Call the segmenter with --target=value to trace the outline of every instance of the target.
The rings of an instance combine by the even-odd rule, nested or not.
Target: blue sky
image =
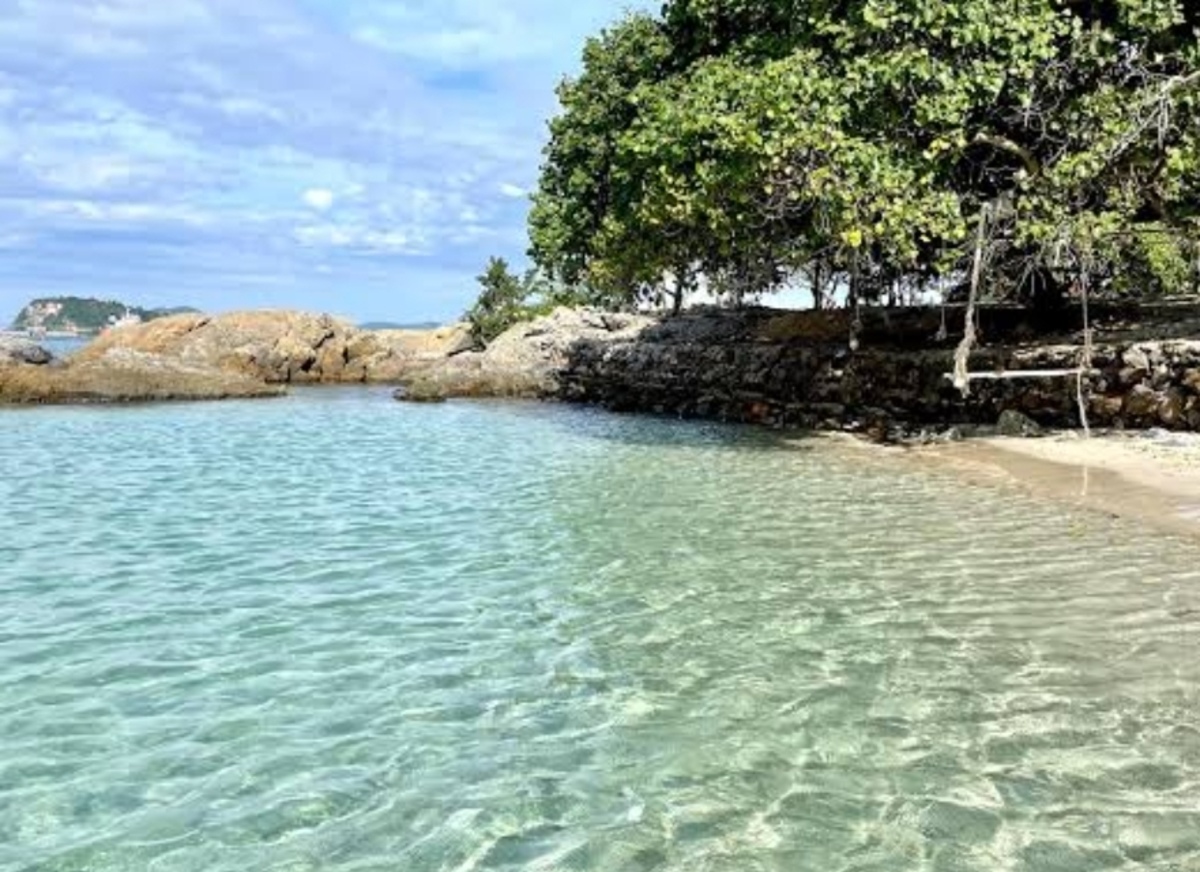
[[[576,69],[583,39],[634,4],[595,0],[7,0],[0,22],[0,327],[31,297],[65,294],[110,297],[141,305],[193,305],[212,311],[257,307],[292,307],[329,311],[362,320],[443,320],[458,315],[474,296],[473,278],[491,253],[523,260],[528,190],[534,185],[557,80]]]

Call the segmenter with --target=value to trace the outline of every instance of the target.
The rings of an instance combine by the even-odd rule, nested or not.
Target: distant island
[[[112,326],[149,321],[172,315],[199,311],[189,307],[150,309],[128,305],[117,301],[70,296],[36,299],[24,306],[10,327],[13,331],[37,334],[59,334],[82,335],[98,333]]]
[[[439,322],[432,321],[411,323],[382,321],[371,321],[362,323],[358,325],[361,330],[375,331],[384,330],[432,330],[442,326]]]

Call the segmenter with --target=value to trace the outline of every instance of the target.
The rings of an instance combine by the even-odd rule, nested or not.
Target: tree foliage
[[[582,305],[590,301],[590,296],[576,288],[554,281],[538,270],[532,269],[520,276],[512,272],[506,260],[492,256],[483,273],[476,278],[480,288],[479,296],[464,317],[470,327],[472,337],[479,346],[485,346],[512,326],[548,313],[557,307]]]
[[[1193,285],[1200,163],[1198,115],[1200,10],[1177,0],[958,0],[668,0],[659,16],[630,15],[587,43],[582,74],[563,83],[531,220],[532,256],[548,273],[626,301],[703,278],[736,297],[773,288],[804,275],[849,283],[857,296],[880,297],[897,287],[953,282],[964,274],[980,213],[988,208],[991,264],[999,292],[1018,294],[1030,275],[1050,272],[1064,279],[1083,266],[1122,292],[1173,292]]]
[[[492,257],[485,270],[477,279],[481,289],[479,296],[465,317],[471,329],[472,336],[479,345],[486,345],[514,324],[529,317],[526,301],[528,293],[525,283],[517,276],[511,273],[508,264],[503,258]]]

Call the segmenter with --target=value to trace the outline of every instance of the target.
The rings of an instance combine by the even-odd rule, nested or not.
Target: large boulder
[[[185,363],[167,356],[126,348],[110,348],[105,353],[59,366],[16,365],[0,367],[0,403],[52,403],[131,402],[166,400],[206,400],[276,396],[283,393],[283,388],[252,377],[211,367]]]
[[[361,371],[349,377],[347,345],[357,332],[351,325],[330,316],[288,311],[251,311],[220,315],[184,314],[107,331],[76,356],[81,361],[99,360],[116,348],[160,356],[188,366],[209,367],[272,383],[285,383],[362,380]]]
[[[39,366],[53,362],[54,358],[52,353],[27,338],[16,336],[0,336],[0,365],[13,364],[25,364]]]
[[[366,380],[376,382],[400,382],[456,356],[477,350],[468,324],[455,323],[428,330],[404,329],[384,330],[361,334],[352,349],[353,355],[365,362]]]
[[[324,314],[270,310],[228,313],[214,316],[185,314],[113,330],[102,335],[77,356],[84,360],[98,359],[116,348],[158,355],[189,365],[211,367],[272,383],[287,384],[322,383],[398,382],[413,373],[473,346],[466,325],[453,325],[428,331],[408,330],[362,331],[346,321]]]
[[[406,389],[397,398],[427,400],[439,397],[543,397],[555,394],[559,389],[558,377],[567,362],[570,349],[581,341],[610,341],[631,340],[659,320],[650,316],[607,313],[590,309],[559,308],[547,315],[512,327],[481,351],[450,354],[429,362],[406,380]]]

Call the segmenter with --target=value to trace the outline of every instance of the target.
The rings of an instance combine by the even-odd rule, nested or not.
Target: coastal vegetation
[[[508,263],[502,258],[492,257],[477,281],[481,289],[477,300],[464,316],[477,347],[485,347],[515,324],[548,314],[558,307],[582,305],[591,302],[587,293],[579,289],[554,282],[537,270],[529,270],[519,276],[512,272]]]
[[[667,298],[677,310],[687,291],[700,287],[733,302],[788,286],[809,288],[815,307],[961,297],[977,272],[979,298],[1051,308],[1086,286],[1096,295],[1158,297],[1196,291],[1198,248],[1200,9],[1176,0],[1047,0],[935,2],[908,0],[667,0],[659,14],[632,13],[586,42],[581,74],[563,82],[530,218],[531,257],[544,281],[570,286],[587,302],[611,309]],[[518,284],[489,282],[480,304],[508,320],[523,306]]]
[[[14,331],[55,332],[78,334],[92,334],[118,323],[142,322],[197,311],[187,307],[151,309],[128,305],[118,301],[69,296],[36,299],[27,304],[17,315],[12,325]]]

